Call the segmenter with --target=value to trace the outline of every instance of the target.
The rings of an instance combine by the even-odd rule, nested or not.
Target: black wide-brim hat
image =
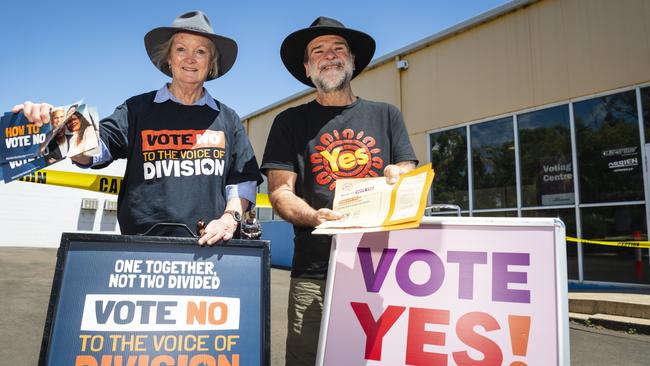
[[[355,57],[354,65],[353,78],[360,74],[370,62],[374,54],[376,45],[374,39],[369,35],[363,32],[345,27],[342,23],[334,19],[320,16],[309,27],[294,32],[287,36],[283,42],[281,48],[281,57],[284,64],[288,71],[297,79],[310,87],[315,87],[311,80],[306,74],[304,64],[304,60],[305,50],[308,44],[316,37],[327,35],[336,35],[345,39]]]
[[[181,32],[191,33],[209,38],[216,47],[218,55],[217,66],[217,74],[208,76],[206,81],[218,78],[228,72],[234,64],[237,56],[238,47],[235,41],[227,37],[215,34],[208,18],[202,11],[190,11],[179,16],[175,19],[170,27],[161,27],[153,29],[146,34],[144,39],[146,51],[152,62],[158,69],[168,76],[173,77],[169,65],[164,61],[160,66],[154,62],[153,58],[161,44],[165,43],[175,34]]]

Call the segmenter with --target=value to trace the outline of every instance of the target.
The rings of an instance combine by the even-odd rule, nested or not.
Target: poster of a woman
[[[95,127],[91,121],[94,121],[90,115],[88,108],[78,108],[70,117],[66,123],[67,130],[71,135],[68,142],[68,156],[70,157],[84,154],[85,155],[98,148],[98,142],[97,133]]]

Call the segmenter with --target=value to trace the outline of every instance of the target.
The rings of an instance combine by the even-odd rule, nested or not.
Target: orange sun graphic
[[[321,144],[314,147],[316,151],[310,155],[310,161],[313,167],[312,172],[317,173],[316,182],[320,185],[329,185],[329,191],[334,190],[338,178],[354,178],[377,177],[384,165],[384,161],[376,154],[381,152],[381,148],[375,148],[376,142],[372,136],[364,136],[365,132],[361,131],[356,134],[352,129],[345,129],[340,133],[336,130],[322,135],[319,140]]]

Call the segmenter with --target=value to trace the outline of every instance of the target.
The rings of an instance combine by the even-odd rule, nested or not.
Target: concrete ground
[[[650,358],[650,336],[641,335],[601,328],[597,326],[592,326],[588,327],[580,324],[572,323],[570,327],[571,355],[571,366],[612,366],[616,365],[627,366],[647,366]]]
[[[0,360],[7,365],[37,365],[44,323],[56,259],[56,249],[46,248],[12,248],[2,247],[0,251],[0,345]]]

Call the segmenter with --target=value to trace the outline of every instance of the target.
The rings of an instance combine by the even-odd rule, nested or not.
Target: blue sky
[[[377,58],[508,2],[504,0],[406,0],[400,1],[340,0],[318,1],[218,1],[124,0],[102,1],[80,0],[48,1],[10,0],[0,4],[0,112],[8,111],[12,106],[25,100],[46,101],[55,105],[67,104],[83,97],[88,104],[97,106],[101,116],[107,115],[128,97],[159,88],[168,78],[152,66],[144,48],[143,38],[147,31],[159,26],[169,26],[177,15],[190,10],[202,10],[209,16],[217,34],[225,35],[237,41],[239,49],[237,62],[225,76],[205,84],[212,95],[233,108],[242,116],[248,114],[306,88],[286,71],[279,57],[279,45],[289,33],[307,26],[320,15],[336,18],[347,26],[369,33],[377,41]]]

